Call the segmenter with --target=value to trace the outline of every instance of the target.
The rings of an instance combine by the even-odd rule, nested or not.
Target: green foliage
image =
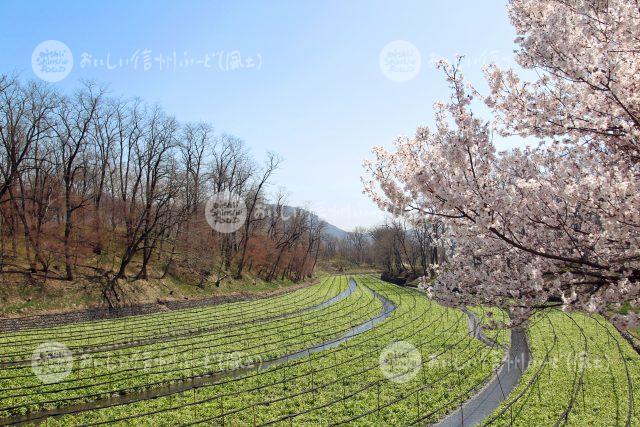
[[[640,381],[640,358],[620,336],[614,327],[598,316],[591,317],[578,313],[569,314],[556,310],[550,310],[534,318],[529,328],[529,340],[534,359],[518,386],[490,419],[495,418],[494,425],[515,425],[519,426],[550,425],[565,421],[570,425],[581,426],[626,425],[640,425],[640,395],[636,392]]]

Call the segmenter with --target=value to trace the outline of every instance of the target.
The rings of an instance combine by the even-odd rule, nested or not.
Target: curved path
[[[529,364],[532,356],[528,345],[526,333],[522,328],[512,328],[510,336],[510,346],[505,358],[494,377],[474,396],[462,404],[459,408],[434,426],[441,427],[477,426],[481,424],[507,397],[511,391],[515,388]],[[499,345],[485,336],[476,314],[466,309],[461,310],[466,313],[469,318],[469,333],[489,347]]]
[[[36,424],[42,423],[46,418],[55,417],[128,404],[183,392],[196,388],[211,385],[228,378],[236,378],[248,373],[267,369],[272,366],[299,359],[315,353],[330,349],[350,340],[361,334],[370,330],[390,316],[397,307],[394,303],[375,291],[366,288],[382,303],[382,307],[378,315],[346,331],[340,335],[319,344],[272,359],[263,362],[258,365],[253,365],[216,373],[206,376],[197,376],[175,383],[160,386],[149,390],[137,391],[85,403],[71,405],[49,410],[35,412],[21,416],[0,419],[0,425],[9,425]],[[356,288],[356,283],[354,279],[349,279],[349,288],[343,292],[352,293]],[[331,305],[331,301],[336,302],[343,298],[336,300],[341,294],[321,304]]]

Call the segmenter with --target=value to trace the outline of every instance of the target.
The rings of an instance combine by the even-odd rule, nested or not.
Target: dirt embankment
[[[0,317],[0,332],[4,332],[74,323],[87,321],[109,319],[121,317],[149,314],[165,311],[211,306],[226,303],[264,298],[276,296],[291,292],[315,284],[319,279],[310,279],[298,284],[293,284],[269,291],[235,292],[224,295],[187,297],[182,297],[181,299],[159,298],[154,302],[136,304],[130,304],[110,310],[106,307],[94,307],[75,310],[53,311],[34,315],[22,316],[13,314],[10,316]]]

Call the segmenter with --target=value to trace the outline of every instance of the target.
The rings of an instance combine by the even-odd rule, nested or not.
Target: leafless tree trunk
[[[93,86],[89,85],[76,93],[73,99],[62,99],[56,111],[57,119],[54,127],[59,150],[61,173],[63,182],[65,223],[64,228],[64,251],[66,279],[73,280],[71,237],[74,225],[73,216],[75,211],[83,207],[93,196],[87,195],[88,185],[87,178],[90,172],[89,160],[87,156],[87,148],[90,129],[103,96],[103,90],[96,91]],[[84,179],[77,185],[76,180],[81,173]]]
[[[265,218],[256,217],[256,209],[263,196],[263,191],[266,184],[279,165],[280,160],[274,154],[269,154],[267,161],[262,173],[249,197],[247,208],[247,217],[244,224],[244,232],[241,244],[241,252],[235,277],[236,279],[240,279],[244,268],[247,249],[253,228],[255,223],[263,220]]]

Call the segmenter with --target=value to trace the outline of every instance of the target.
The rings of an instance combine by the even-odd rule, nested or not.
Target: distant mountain
[[[347,237],[350,233],[334,225],[329,223],[314,213],[310,213],[313,217],[325,222],[325,227],[324,234],[327,236],[339,239],[343,239]],[[308,211],[303,208],[289,206],[285,206],[284,211],[285,215],[289,215],[293,214],[295,210]]]
[[[325,221],[326,224],[325,229],[325,234],[328,236],[333,237],[338,239],[342,239],[346,238],[349,234],[349,233],[336,226]]]

